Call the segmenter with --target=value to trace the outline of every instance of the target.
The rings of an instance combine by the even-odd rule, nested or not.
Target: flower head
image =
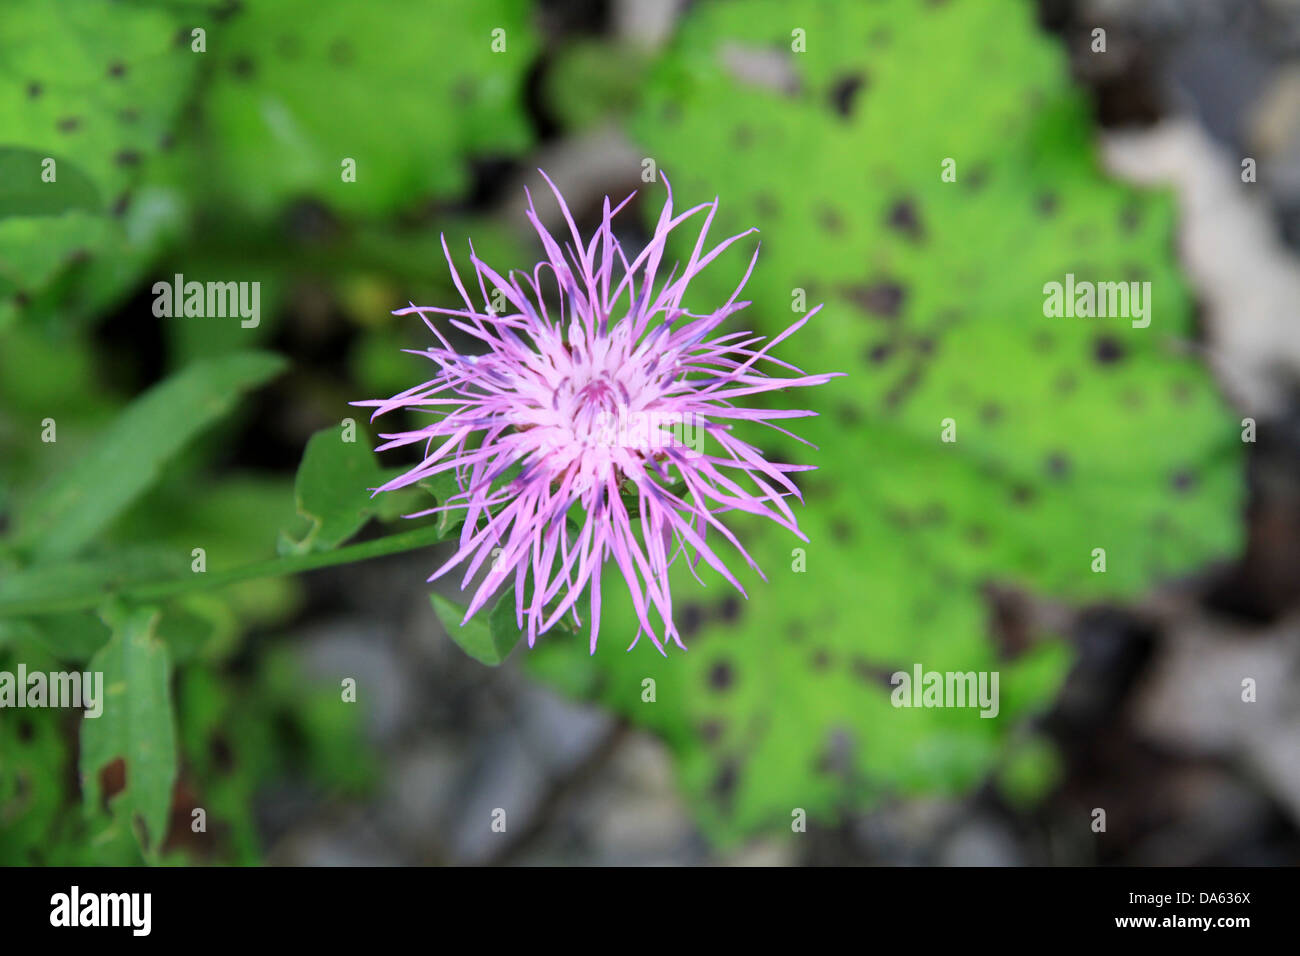
[[[694,569],[702,559],[744,594],[744,589],[707,541],[710,530],[730,543],[762,577],[762,572],[718,515],[735,510],[766,516],[805,540],[787,499],[802,497],[788,475],[812,466],[773,463],[731,432],[734,421],[758,422],[790,435],[773,421],[808,416],[813,412],[744,407],[749,397],[778,389],[823,384],[834,374],[807,375],[769,353],[820,310],[818,306],[771,340],[743,331],[714,335],[726,320],[750,303],[737,300],[755,265],[757,250],[734,293],[715,311],[696,315],[681,306],[690,280],[750,230],[704,250],[718,200],[675,214],[666,176],[667,197],[651,239],[632,261],[613,234],[613,219],[632,197],[612,209],[606,197],[601,224],[585,243],[567,206],[549,179],[572,238],[566,252],[543,225],[528,195],[528,218],[540,237],[546,257],[530,272],[497,273],[469,249],[483,308],[467,292],[443,239],[443,249],[465,309],[410,306],[394,314],[419,314],[439,343],[422,352],[438,369],[433,379],[388,399],[355,404],[377,407],[373,417],[398,409],[417,409],[438,416],[420,429],[383,435],[381,450],[423,443],[424,461],[376,491],[394,490],[452,470],[460,492],[421,514],[466,509],[458,549],[429,580],[464,565],[463,589],[487,561],[489,569],[470,600],[466,621],[507,581],[514,580],[517,626],[526,626],[530,645],[568,613],[580,623],[577,599],[590,587],[591,652],[599,632],[601,568],[611,557],[626,580],[640,627],[661,651],[668,639],[684,647],[673,621],[667,569],[682,553]],[[659,275],[670,232],[702,212],[703,222],[686,266]],[[450,344],[434,316],[474,340],[481,354],[464,354]],[[650,619],[653,610],[662,621],[662,637]]]

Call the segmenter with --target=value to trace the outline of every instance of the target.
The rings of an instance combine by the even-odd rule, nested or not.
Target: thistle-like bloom
[[[416,409],[439,417],[418,430],[386,434],[378,451],[423,442],[425,460],[376,492],[400,488],[454,469],[459,493],[412,518],[440,511],[466,509],[457,551],[429,580],[464,564],[463,589],[487,561],[490,568],[467,607],[466,622],[506,581],[514,579],[517,626],[526,627],[530,645],[568,613],[581,625],[577,598],[590,587],[590,646],[594,654],[599,629],[601,568],[611,557],[626,580],[640,627],[662,653],[664,640],[684,646],[673,622],[668,570],[683,553],[694,572],[701,558],[744,595],[745,591],[706,538],[711,530],[729,542],[762,578],[761,570],[718,516],[733,509],[770,518],[806,541],[786,498],[803,499],[787,475],[813,467],[773,463],[732,433],[732,422],[758,422],[790,436],[773,421],[809,416],[814,412],[744,407],[743,399],[780,389],[823,384],[836,373],[808,375],[768,354],[820,310],[815,308],[771,340],[742,331],[709,337],[749,302],[736,301],[755,266],[757,249],[735,293],[715,311],[697,316],[680,304],[692,278],[751,229],[705,251],[707,233],[718,206],[717,199],[674,216],[671,186],[651,240],[631,262],[613,234],[613,219],[632,197],[612,209],[605,198],[602,221],[589,242],[584,242],[563,199],[548,178],[572,237],[566,253],[540,220],[528,194],[528,215],[547,256],[531,271],[501,276],[469,249],[484,307],[471,300],[443,239],[443,249],[465,309],[410,306],[393,314],[419,314],[440,344],[419,352],[438,367],[433,379],[386,400],[355,403],[377,407],[373,417],[398,409]],[[670,233],[686,220],[708,211],[682,274],[658,275]],[[431,315],[472,338],[482,354],[464,354],[453,347]],[[788,378],[768,375],[762,363],[792,373]],[[650,617],[653,609],[663,622],[662,639]],[[542,288],[547,273],[551,307]]]

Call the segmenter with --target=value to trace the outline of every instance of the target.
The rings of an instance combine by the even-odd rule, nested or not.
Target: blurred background
[[[552,864],[1250,865],[1300,862],[1300,97],[1300,4],[1289,0],[759,0],[572,0],[184,2],[11,0],[0,23],[0,596],[0,611],[33,584],[203,546],[215,571],[270,557],[307,539],[294,479],[309,437],[354,413],[347,402],[388,396],[423,381],[427,330],[392,309],[454,302],[439,236],[467,270],[467,241],[496,269],[527,268],[541,256],[523,215],[526,184],[551,224],[558,211],[536,191],[544,168],[589,231],[605,196],[639,195],[621,216],[621,241],[635,249],[657,217],[666,171],[681,205],[720,197],[716,240],[755,224],[764,242],[740,327],[771,334],[789,325],[795,289],[826,306],[780,353],[803,368],[849,375],[791,402],[820,414],[801,430],[819,449],[755,435],[766,452],[819,467],[805,479],[806,571],[783,532],[736,522],[770,579],[745,578],[749,602],[716,580],[673,579],[687,653],[660,659],[645,641],[627,653],[629,608],[612,600],[594,658],[580,640],[545,639],[492,669],[467,656],[439,624],[427,578],[444,552],[422,551],[181,597],[164,604],[157,634],[172,669],[155,731],[176,750],[175,781],[149,799],[128,736],[120,760],[89,760],[75,711],[0,711],[0,862],[349,865]],[[265,387],[231,391],[225,413],[168,458],[100,530],[54,556],[31,535],[42,494],[92,451],[135,398],[195,362],[248,349],[275,351],[288,363]],[[111,638],[105,618],[79,611],[0,615],[0,670],[82,668]],[[1000,715],[890,707],[888,674],[913,668],[1000,672]],[[1153,324],[1043,316],[1043,285],[1067,275],[1153,283]],[[155,315],[153,285],[179,274],[196,281],[260,282],[261,321]],[[753,245],[720,258],[691,292],[694,309],[726,301]],[[399,528],[396,508],[377,508],[358,541]],[[46,157],[58,159],[59,192],[32,191]],[[167,820],[163,841],[141,838],[135,815]],[[939,443],[945,418],[957,420],[958,442]],[[338,700],[343,679],[357,681],[356,704]]]

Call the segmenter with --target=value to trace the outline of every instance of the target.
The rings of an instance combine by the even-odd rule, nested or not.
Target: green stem
[[[214,589],[249,580],[276,577],[403,552],[442,542],[436,526],[427,526],[330,551],[274,558],[219,572],[192,574],[186,577],[128,585],[64,597],[21,600],[0,603],[0,617],[52,614],[96,608],[110,598],[117,597],[136,602],[151,602],[163,600],[194,591]]]
[[[97,608],[109,599],[118,598],[137,603],[157,602],[195,591],[213,590],[248,580],[278,577],[412,550],[443,542],[436,526],[431,525],[328,551],[273,558],[219,572],[201,573],[158,581],[108,585],[98,590],[84,591],[72,595],[0,601],[0,618],[56,614]],[[638,498],[631,496],[624,497],[631,519],[639,518]],[[681,482],[665,490],[679,496],[686,491],[686,483]]]

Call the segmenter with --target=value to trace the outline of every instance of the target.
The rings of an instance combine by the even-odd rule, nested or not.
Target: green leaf
[[[114,761],[122,760],[125,772],[125,789],[111,801],[113,814],[126,816],[145,856],[155,858],[166,835],[173,786],[177,775],[176,741],[170,685],[170,665],[166,645],[156,637],[157,610],[144,608],[125,612],[115,626],[112,640],[90,662],[89,671],[103,673],[103,713],[97,718],[83,717],[81,728],[80,774],[86,809],[94,813],[101,800],[101,772]]]
[[[247,353],[231,355],[192,365],[150,390],[131,404],[108,429],[94,450],[48,485],[23,512],[17,540],[43,562],[72,556],[87,544],[155,480],[161,467],[196,435],[226,414],[242,394],[272,379],[284,366],[284,360],[269,353]]]
[[[5,865],[30,865],[47,853],[65,826],[67,781],[72,765],[72,744],[58,710],[45,708],[21,711],[21,715],[7,711],[0,721],[0,861]],[[12,658],[0,653],[0,667],[12,673],[18,660],[24,662],[29,673],[58,670],[58,660],[37,648],[23,647]]]
[[[205,104],[206,146],[194,155],[219,196],[252,213],[265,214],[304,194],[317,197],[336,210],[359,214],[385,213],[433,198],[459,193],[468,185],[466,156],[473,154],[516,154],[530,146],[531,132],[522,107],[525,76],[538,47],[525,0],[480,0],[469,5],[448,0],[377,0],[366,4],[321,4],[308,0],[284,0],[275,4],[247,4],[233,14],[209,49],[213,82]],[[394,41],[413,36],[436,37],[439,48],[455,55],[434,55],[427,43]],[[504,30],[505,51],[492,52],[493,30]],[[344,160],[355,161],[355,181],[344,179]]]
[[[74,277],[90,268],[100,286],[120,287],[134,278],[150,251],[150,238],[128,212],[138,202],[134,192],[148,169],[170,145],[173,129],[202,60],[178,35],[183,19],[160,5],[122,4],[106,0],[82,0],[67,5],[36,0],[8,0],[0,24],[0,50],[4,50],[5,82],[0,85],[0,126],[7,149],[0,170],[6,198],[0,201],[0,325],[13,302],[30,300],[61,276]],[[26,157],[55,158],[55,183],[35,182],[41,193],[32,195]],[[99,260],[113,265],[96,270]]]
[[[299,513],[314,522],[305,540],[294,545],[294,552],[332,549],[354,535],[379,508],[379,502],[372,497],[372,489],[383,483],[383,475],[373,453],[367,445],[358,441],[345,441],[341,428],[337,426],[319,431],[309,439],[295,481],[295,495]]]
[[[460,494],[462,490],[456,478],[454,469],[449,469],[418,482],[416,486],[433,496],[437,506],[445,505],[452,497]],[[466,500],[460,497],[452,510],[439,512],[436,516],[436,524],[440,536],[450,537],[454,531],[463,525],[466,514]],[[522,466],[517,463],[508,467],[491,484],[492,493],[509,485],[521,472]],[[505,507],[504,501],[487,509],[489,513],[495,514]],[[485,518],[480,514],[480,523]]]
[[[845,380],[773,396],[774,403],[819,413],[796,426],[817,451],[756,428],[745,433],[773,459],[819,466],[799,481],[809,505],[798,514],[807,545],[771,524],[728,514],[726,520],[769,577],[742,576],[747,602],[711,573],[702,592],[681,561],[673,570],[674,615],[690,650],[660,657],[646,638],[626,653],[637,628],[621,575],[607,568],[600,647],[590,660],[578,640],[542,640],[527,664],[559,687],[599,701],[664,736],[676,755],[679,778],[709,833],[725,844],[757,831],[787,831],[792,807],[823,818],[897,794],[962,792],[989,777],[1019,721],[1048,705],[1069,663],[1069,649],[1047,638],[1015,657],[996,642],[983,588],[990,581],[1075,601],[1120,599],[1234,553],[1240,542],[1241,448],[1236,424],[1188,343],[1193,331],[1190,297],[1173,258],[1171,199],[1108,181],[1098,173],[1086,103],[1070,86],[1063,52],[1036,27],[1030,6],[1011,0],[926,5],[907,0],[810,4],[795,24],[779,0],[695,6],[628,125],[641,150],[672,178],[677,209],[720,196],[713,242],[756,224],[764,230],[762,255],[742,298],[753,302],[729,327],[773,336],[796,320],[797,291],[826,307],[774,354],[811,372],[847,371]],[[917,663],[932,671],[999,671],[1003,707],[995,720],[963,708],[895,708],[888,677]],[[1151,281],[1155,310],[1149,329],[1126,320],[1045,317],[1043,285],[1071,273],[1093,281]],[[682,307],[701,315],[728,301],[754,247],[740,242],[693,281]],[[683,229],[665,262],[689,257],[696,233]],[[790,52],[794,25],[806,30],[807,54]],[[1096,547],[1107,549],[1107,573],[1090,570]],[[940,178],[945,158],[956,160],[957,182]],[[655,703],[641,698],[646,677],[658,681]],[[948,418],[956,421],[957,442],[940,440]]]
[[[489,616],[490,623],[484,620],[480,613],[461,626],[465,611],[464,607],[436,593],[430,595],[432,606],[450,637],[471,657],[489,666],[497,666],[503,662],[520,639],[521,634],[517,628],[502,626],[502,615],[508,613],[513,626],[513,589],[499,599]],[[508,604],[507,611],[501,610]]]
[[[93,180],[71,161],[50,157],[38,150],[0,146],[0,219],[12,216],[52,216],[75,210],[97,211],[103,203]],[[53,168],[55,177],[53,181],[44,180],[41,175],[46,168]],[[55,165],[49,167],[46,160],[52,160]]]
[[[457,483],[454,470],[447,470],[417,483],[419,487],[428,492],[435,500],[435,506],[444,506],[449,498],[459,493],[461,489]],[[435,519],[440,536],[448,536],[464,523],[465,510],[460,509],[437,512]]]
[[[1062,760],[1051,740],[1035,735],[1012,749],[996,776],[999,789],[1010,803],[1023,810],[1028,810],[1041,801],[1053,787],[1058,784],[1062,775]]]

